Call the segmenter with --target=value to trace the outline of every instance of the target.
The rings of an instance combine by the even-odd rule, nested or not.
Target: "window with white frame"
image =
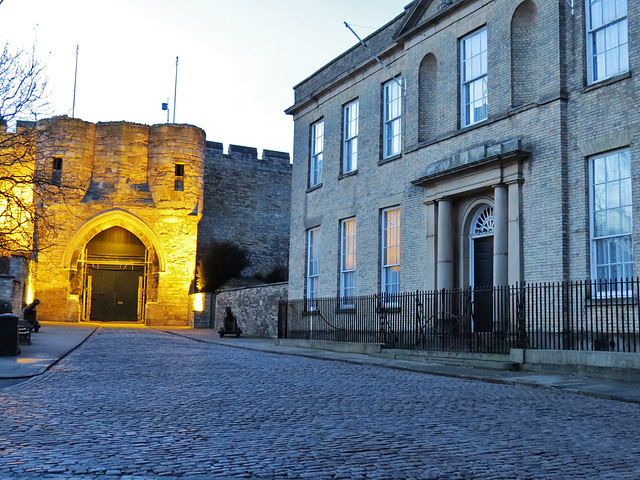
[[[355,277],[356,271],[356,218],[341,220],[341,249],[340,272],[340,294],[342,307],[352,307],[354,304],[354,300],[356,289],[356,281]]]
[[[487,29],[485,28],[463,38],[460,43],[461,73],[461,127],[465,127],[487,119],[488,114],[487,61]]]
[[[401,78],[396,78],[384,84],[384,109],[383,148],[383,157],[387,158],[401,153],[401,123],[402,95]]]
[[[306,290],[307,306],[308,310],[314,310],[316,306],[315,301],[317,298],[319,283],[319,254],[320,232],[320,228],[314,228],[307,231],[307,281]]]
[[[323,146],[324,140],[324,121],[322,120],[311,125],[311,153],[309,179],[309,187],[313,187],[319,185],[322,181]]]
[[[627,0],[586,0],[587,40],[587,58],[589,83],[597,82],[628,71],[629,67],[628,27],[627,14]]]
[[[400,207],[394,207],[382,211],[381,239],[382,239],[381,251],[382,255],[381,264],[381,293],[388,295],[398,294],[400,287]]]
[[[359,121],[359,101],[357,100],[345,105],[343,115],[344,119],[343,136],[343,174],[357,170],[358,139]]]
[[[632,221],[632,187],[630,150],[622,150],[590,158],[591,200],[591,250],[592,278],[597,281],[606,281],[631,278],[633,274],[633,262],[632,239],[633,228]]]

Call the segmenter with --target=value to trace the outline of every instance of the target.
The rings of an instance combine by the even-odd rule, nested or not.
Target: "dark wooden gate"
[[[140,280],[143,274],[143,270],[140,266],[137,270],[115,270],[100,268],[88,268],[88,275],[92,275],[91,321],[129,321],[134,322],[138,320],[138,299]]]

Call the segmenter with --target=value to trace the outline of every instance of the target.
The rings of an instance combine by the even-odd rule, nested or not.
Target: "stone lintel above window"
[[[483,145],[457,153],[428,166],[423,176],[411,182],[415,186],[427,186],[432,183],[442,180],[450,176],[468,170],[475,169],[482,165],[487,165],[495,163],[517,163],[525,160],[529,157],[530,152],[523,150],[521,144],[520,138],[493,145]]]

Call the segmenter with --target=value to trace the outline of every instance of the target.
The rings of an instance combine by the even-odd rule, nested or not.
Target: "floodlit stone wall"
[[[54,158],[62,158],[61,183],[74,186],[67,196],[41,199],[56,229],[41,234],[54,245],[39,254],[35,286],[36,294],[41,302],[38,311],[40,319],[73,322],[88,318],[82,308],[84,285],[81,259],[86,245],[95,235],[111,227],[120,226],[134,233],[147,248],[150,263],[147,279],[145,313],[137,319],[151,325],[188,325],[191,321],[189,294],[194,278],[198,223],[201,217],[205,136],[201,129],[188,125],[162,125],[150,126],[121,122],[91,124],[82,120],[59,117],[43,122],[41,128],[49,129],[48,140],[38,147],[37,164],[44,172],[51,171]],[[183,189],[175,191],[175,163],[184,164]]]
[[[230,241],[248,249],[252,264],[246,274],[270,272],[275,267],[287,267],[291,168],[288,154],[267,150],[258,159],[256,149],[231,145],[226,155],[220,143],[206,142],[204,130],[190,125],[163,124],[150,126],[126,122],[91,123],[63,116],[27,124],[23,121],[14,137],[21,141],[12,149],[23,148],[25,160],[12,170],[14,174],[34,171],[42,188],[28,189],[27,205],[33,202],[38,213],[37,229],[27,222],[16,238],[24,239],[26,256],[21,261],[19,272],[12,265],[12,272],[2,272],[0,294],[13,300],[17,310],[37,296],[40,301],[38,316],[43,320],[74,322],[91,320],[97,291],[103,300],[115,290],[115,286],[95,288],[96,270],[135,270],[144,264],[144,272],[128,279],[137,293],[137,311],[128,310],[125,318],[153,325],[192,325],[194,318],[189,294],[195,292],[196,250],[215,241]],[[113,227],[121,227],[136,236],[145,247],[146,256],[133,259],[107,254],[98,261],[87,258],[86,245],[97,235]],[[136,297],[123,293],[124,303],[113,292],[113,304],[133,306]],[[18,215],[10,219],[20,224]],[[117,285],[122,276],[115,275]]]

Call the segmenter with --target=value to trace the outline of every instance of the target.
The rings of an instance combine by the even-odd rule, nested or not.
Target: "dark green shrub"
[[[277,266],[267,274],[259,273],[255,274],[254,277],[265,282],[267,284],[284,282],[288,280],[288,271],[287,267],[281,266]]]
[[[250,262],[247,250],[240,247],[230,242],[212,242],[205,250],[202,256],[201,263],[201,273],[204,286],[202,290],[208,292],[215,292],[223,285],[232,278],[239,278],[243,270],[250,266]]]

